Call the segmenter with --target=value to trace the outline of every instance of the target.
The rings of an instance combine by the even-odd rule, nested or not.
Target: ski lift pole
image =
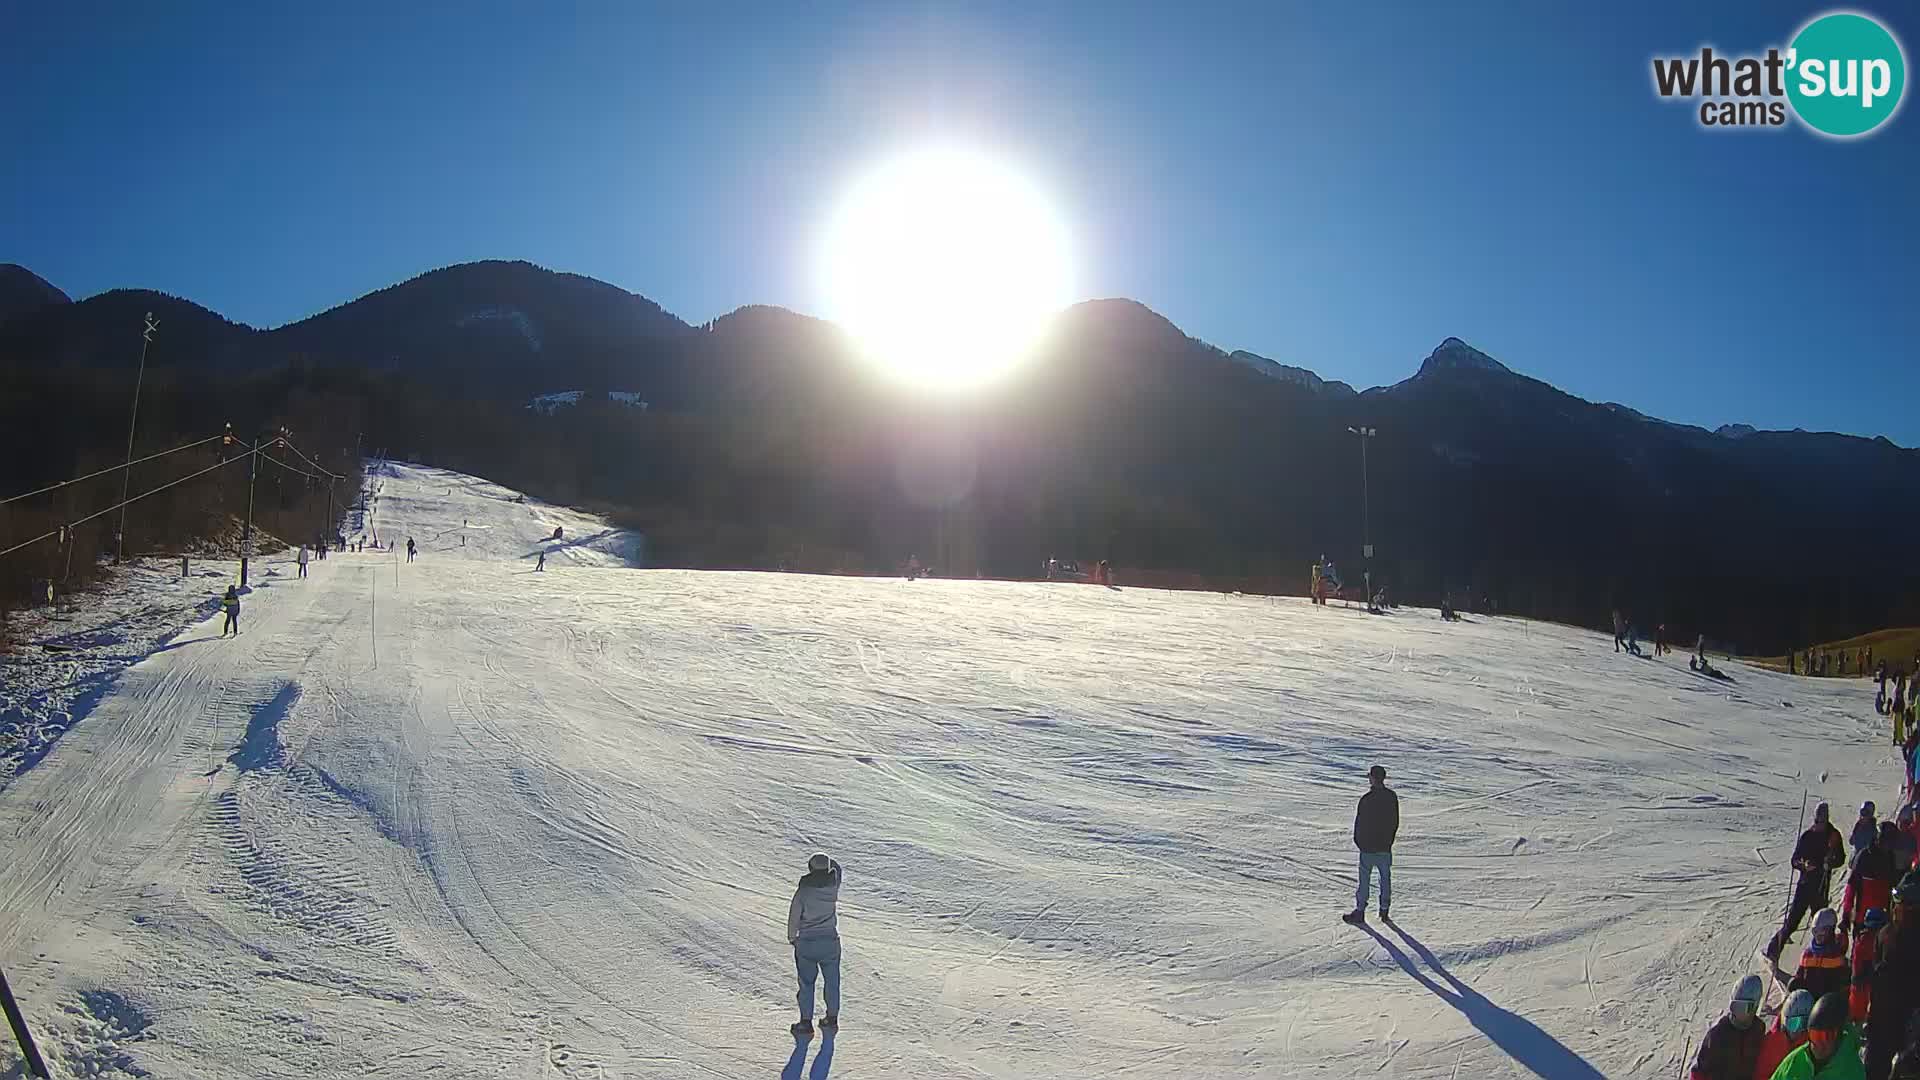
[[[27,1075],[43,1080],[47,1080],[49,1074],[4,975],[0,971],[0,1007],[4,1008],[5,1015],[24,1058]]]

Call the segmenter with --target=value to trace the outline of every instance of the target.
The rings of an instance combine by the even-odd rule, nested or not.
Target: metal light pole
[[[249,462],[249,496],[246,521],[243,530],[243,539],[240,566],[240,586],[245,587],[248,583],[250,558],[253,546],[253,522],[254,490],[259,452],[259,440],[257,436],[252,445]]]
[[[1371,560],[1373,556],[1373,546],[1370,541],[1370,497],[1368,473],[1368,444],[1377,434],[1377,428],[1348,426],[1347,430],[1359,437],[1362,452],[1363,490],[1363,556],[1364,562],[1363,577],[1367,593],[1366,602],[1369,610],[1374,610],[1374,593],[1371,587]]]
[[[130,470],[136,430],[138,406],[143,382],[145,357],[153,335],[157,329],[157,322],[149,311],[144,317],[143,344],[136,379],[136,388],[131,411],[126,456],[126,463],[123,467],[123,487],[118,528],[116,534],[116,561],[124,561],[124,531],[126,516],[126,504],[130,482]]]

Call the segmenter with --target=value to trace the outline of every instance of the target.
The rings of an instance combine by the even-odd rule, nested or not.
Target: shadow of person
[[[806,1069],[806,1058],[811,1039],[805,1036],[795,1035],[795,1047],[781,1073],[781,1080],[801,1080],[804,1069],[806,1080],[828,1080],[834,1053],[834,1035],[823,1032],[823,1041],[810,1069]]]
[[[1389,939],[1369,925],[1363,924],[1359,927],[1379,943],[1406,974],[1465,1016],[1485,1037],[1522,1067],[1545,1080],[1605,1080],[1603,1073],[1527,1019],[1498,1006],[1455,978],[1422,943],[1396,924],[1390,927],[1446,985],[1436,981]]]
[[[810,1038],[796,1034],[794,1038],[795,1045],[792,1054],[783,1068],[780,1075],[782,1080],[800,1080],[806,1061],[806,1057]]]

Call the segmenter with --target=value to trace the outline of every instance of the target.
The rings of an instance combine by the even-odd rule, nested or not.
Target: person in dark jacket
[[[1830,902],[1831,873],[1846,863],[1845,845],[1840,833],[1830,824],[1830,808],[1825,802],[1816,807],[1813,824],[1799,836],[1792,857],[1792,865],[1798,872],[1798,880],[1790,899],[1785,920],[1765,949],[1767,958],[1777,960],[1787,941],[1799,928],[1802,919],[1809,913],[1827,907]]]
[[[1902,1051],[1909,1041],[1910,1025],[1920,1001],[1920,917],[1920,872],[1911,872],[1895,887],[1891,924],[1881,932],[1872,979],[1872,991],[1866,1031],[1867,1047],[1865,1062],[1867,1080],[1888,1080],[1894,1054]]]
[[[1688,1080],[1749,1080],[1753,1077],[1765,1038],[1765,1026],[1757,1019],[1763,993],[1763,982],[1758,975],[1747,975],[1737,984],[1726,1013],[1715,1022],[1703,1038]]]
[[[1849,835],[1849,844],[1857,857],[1858,853],[1872,843],[1878,834],[1878,824],[1875,804],[1870,800],[1861,805],[1858,817]]]
[[[221,605],[225,613],[225,622],[221,637],[225,637],[230,632],[237,638],[240,609],[240,599],[235,586],[230,585],[222,598]]]
[[[1342,919],[1356,925],[1364,922],[1372,875],[1377,871],[1380,881],[1379,914],[1383,921],[1390,921],[1391,887],[1391,850],[1397,834],[1399,815],[1397,795],[1385,782],[1387,774],[1384,766],[1374,765],[1369,771],[1370,789],[1360,798],[1354,825],[1354,842],[1359,851],[1359,868],[1355,909]]]

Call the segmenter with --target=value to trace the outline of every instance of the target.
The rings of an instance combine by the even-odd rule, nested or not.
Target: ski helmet
[[[1782,1008],[1782,1026],[1789,1035],[1805,1036],[1815,1000],[1810,991],[1803,989],[1793,991],[1787,998]]]
[[[809,871],[826,872],[831,866],[831,858],[824,852],[816,852],[808,860]]]
[[[1843,1028],[1849,1017],[1849,1006],[1846,994],[1835,991],[1821,996],[1814,1005],[1809,1017],[1809,1031],[1836,1032]]]
[[[1859,813],[1863,817],[1869,817],[1875,815],[1876,811],[1875,802],[1868,800],[1861,805]]]
[[[1728,1007],[1729,1016],[1735,1019],[1736,1023],[1743,1027],[1752,1020],[1757,1013],[1763,996],[1763,983],[1758,975],[1750,974],[1743,977],[1737,984]]]
[[[1886,926],[1889,920],[1885,910],[1877,907],[1868,909],[1863,918],[1863,925],[1869,930],[1877,930]]]
[[[1838,921],[1838,913],[1832,908],[1823,908],[1815,915],[1812,926],[1815,932],[1825,931],[1831,932],[1837,929]]]

